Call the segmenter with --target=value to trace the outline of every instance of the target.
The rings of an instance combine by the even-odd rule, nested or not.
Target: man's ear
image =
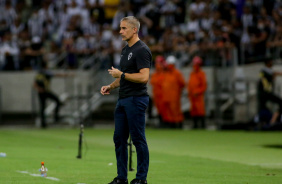
[[[136,34],[137,34],[137,28],[135,27],[133,28]]]

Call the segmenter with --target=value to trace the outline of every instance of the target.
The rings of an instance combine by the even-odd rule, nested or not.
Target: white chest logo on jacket
[[[128,59],[129,61],[132,56],[133,55],[132,52],[128,55]]]

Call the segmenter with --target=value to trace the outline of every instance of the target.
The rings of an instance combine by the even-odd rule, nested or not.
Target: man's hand
[[[113,67],[110,69],[108,69],[109,74],[113,76],[112,77],[116,78],[120,78],[122,74],[123,73],[119,70]]]
[[[108,86],[102,86],[100,92],[102,95],[109,95],[110,93],[111,88],[109,84]]]

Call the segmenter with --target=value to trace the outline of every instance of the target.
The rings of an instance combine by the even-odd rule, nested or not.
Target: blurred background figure
[[[35,90],[38,92],[40,107],[40,112],[41,128],[46,128],[47,126],[46,122],[45,111],[44,113],[46,107],[47,99],[50,99],[56,103],[56,106],[54,114],[54,122],[58,122],[59,120],[59,113],[60,107],[62,104],[56,94],[52,92],[51,87],[51,81],[52,77],[63,77],[67,76],[67,74],[55,73],[57,74],[50,72],[52,71],[47,70],[47,63],[45,62],[42,63],[42,68],[40,69],[39,70],[36,76],[35,75],[34,86]]]
[[[119,65],[121,48],[127,43],[120,39],[119,28],[119,22],[121,17],[132,15],[136,16],[141,22],[139,36],[150,48],[153,57],[174,55],[176,59],[175,67],[183,72],[190,71],[190,64],[194,56],[200,56],[203,62],[201,66],[205,66],[206,71],[216,71],[206,73],[212,91],[205,95],[205,101],[209,101],[211,106],[207,106],[205,116],[211,115],[210,125],[214,124],[213,115],[225,123],[247,121],[252,117],[258,115],[256,102],[257,82],[253,80],[260,71],[261,61],[270,55],[278,68],[281,67],[282,59],[282,0],[160,0],[151,1],[145,0],[30,0],[23,1],[15,0],[0,0],[0,73],[6,76],[13,72],[20,74],[32,73],[39,70],[42,62],[47,61],[48,69],[61,70],[76,70],[94,76],[86,82],[96,87],[93,78],[107,80],[102,72],[114,65],[116,69]],[[250,64],[254,65],[254,70],[249,71],[245,83],[250,83],[251,99],[232,104],[224,109],[222,113],[213,113],[215,109],[224,105],[226,99],[219,99],[220,103],[215,103],[213,96],[223,92],[232,95],[231,88],[234,76],[225,77],[221,79],[231,79],[216,81],[214,76],[220,76],[228,70],[236,71],[238,67],[248,68]],[[170,69],[164,66],[162,73],[164,77],[163,81],[159,80],[152,83],[153,90],[161,89],[161,94],[154,95],[154,102],[162,119],[175,122],[181,120],[171,120],[167,114],[163,113],[159,104],[171,100],[171,93],[176,93],[175,89],[171,92],[170,85],[178,84],[168,84],[168,80],[174,81]],[[3,101],[2,107],[4,116],[12,111],[26,113],[25,107],[21,110],[21,104],[25,104],[30,101],[29,97],[17,99],[20,95],[15,95],[5,91],[11,88],[13,83],[8,82],[1,76],[2,97]],[[182,104],[183,113],[191,106],[185,94]],[[240,105],[255,105],[244,115],[239,115],[243,109]],[[33,79],[33,75],[29,75],[31,79],[21,80],[21,85],[27,87]],[[66,91],[75,90],[71,82],[65,82]],[[148,117],[152,119],[152,115],[149,104]],[[281,80],[279,79],[276,86],[277,90],[281,85]],[[14,103],[13,107],[5,104],[6,103]],[[275,109],[270,109],[271,117]],[[15,89],[20,88],[15,82]],[[157,79],[160,73],[156,71]],[[275,114],[279,113],[278,107]],[[212,90],[216,86],[218,90]],[[217,87],[222,86],[222,90]],[[163,109],[167,109],[164,104]]]
[[[6,32],[3,37],[3,38],[0,43],[0,69],[8,71],[17,70],[19,70],[20,66],[19,60],[19,56],[20,52],[17,42],[13,41],[12,39],[12,35],[10,32]]]
[[[162,118],[161,118],[164,111],[163,109],[165,108],[163,101],[163,96],[164,92],[163,89],[163,85],[165,77],[165,59],[163,56],[159,55],[157,55],[155,61],[155,69],[154,73],[152,73],[150,81],[151,86],[152,85],[153,103],[156,108],[157,108],[159,120],[160,120],[160,124],[162,124]]]
[[[191,106],[190,107],[190,116],[192,117],[194,126],[193,128],[205,128],[206,124],[205,123],[205,92],[207,88],[207,84],[205,72],[201,69],[202,60],[199,56],[195,56],[192,61],[193,68],[188,80],[187,90],[188,92],[188,97],[190,101]],[[199,127],[199,123],[200,121],[200,125]]]
[[[258,93],[259,112],[258,113],[261,120],[265,119],[263,118],[264,114],[273,114],[270,119],[268,123],[267,121],[266,123],[271,125],[275,124],[276,121],[281,121],[277,119],[279,118],[277,117],[281,117],[282,111],[282,99],[274,93],[274,81],[276,76],[281,75],[282,75],[282,72],[278,72],[273,70],[272,68],[273,64],[272,58],[266,58],[265,61],[265,67],[261,70],[260,74],[260,78],[258,84],[258,90],[257,95]],[[268,107],[266,103],[271,102],[278,105],[280,107],[279,108],[278,112],[272,113],[270,109]]]
[[[181,97],[183,89],[185,85],[185,81],[183,76],[181,72],[177,69],[175,68],[176,58],[175,56],[171,55],[169,56],[168,56],[166,60],[167,64],[167,68],[165,74],[164,81],[162,86],[163,92],[163,98],[164,112],[160,115],[162,116],[163,124],[164,127],[175,128],[182,128],[184,118],[183,113],[181,109]]]
[[[43,44],[43,43],[40,37],[36,36],[32,38],[31,43],[29,47],[25,49],[25,56],[24,65],[24,69],[31,69],[36,70],[40,68],[43,62],[43,56],[45,52],[45,50]]]

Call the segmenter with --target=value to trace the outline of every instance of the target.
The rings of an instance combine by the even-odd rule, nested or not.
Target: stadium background
[[[208,81],[208,90],[206,94],[206,100],[207,116],[211,125],[229,124],[241,122],[247,122],[256,115],[256,84],[263,59],[269,56],[274,58],[276,70],[281,70],[281,21],[282,3],[277,0],[220,0],[216,1],[208,0],[197,0],[193,1],[179,0],[166,1],[162,0],[151,1],[133,0],[128,1],[112,0],[44,0],[40,1],[30,0],[23,1],[11,0],[1,0],[0,59],[1,70],[0,91],[0,99],[1,124],[37,122],[38,102],[32,87],[33,78],[42,61],[47,63],[50,70],[75,73],[75,77],[71,79],[53,79],[52,88],[65,102],[65,106],[61,113],[66,123],[72,125],[76,125],[85,120],[91,125],[111,119],[116,97],[110,97],[100,98],[97,92],[101,85],[106,84],[111,80],[105,71],[111,66],[118,66],[120,50],[124,44],[119,38],[118,29],[120,17],[133,15],[139,18],[141,22],[140,38],[150,46],[154,57],[158,55],[174,55],[178,58],[176,65],[182,72],[187,81],[190,70],[191,57],[199,54],[203,59]],[[189,102],[187,98],[187,91],[183,91],[182,108],[185,113],[189,111]],[[277,80],[276,91],[281,97],[281,79]],[[45,113],[49,116],[54,107],[50,104]],[[151,119],[149,123],[155,124],[157,120]],[[189,116],[184,120],[189,126]],[[156,114],[155,108],[152,115]],[[149,94],[151,89],[149,84]]]
[[[150,152],[150,168],[148,178],[148,183],[159,184],[187,183],[200,184],[280,184],[282,167],[281,146],[281,132],[240,131],[222,131],[222,125],[227,125],[232,128],[247,128],[233,125],[246,125],[257,113],[256,85],[259,71],[263,66],[264,57],[272,56],[275,62],[274,69],[282,72],[281,61],[282,39],[281,22],[282,10],[281,1],[277,0],[157,0],[153,1],[137,0],[124,1],[114,0],[75,0],[76,5],[70,0],[0,0],[0,154],[0,184],[51,183],[79,184],[106,183],[110,181],[116,172],[115,164],[114,145],[112,140],[113,130],[113,111],[117,96],[117,89],[112,96],[101,97],[98,91],[101,86],[113,80],[106,71],[109,66],[118,64],[117,60],[122,44],[116,30],[120,17],[133,14],[142,20],[140,36],[151,47],[154,57],[160,54],[166,56],[173,54],[178,58],[177,66],[183,74],[186,80],[191,69],[190,64],[193,55],[200,55],[204,60],[203,68],[208,77],[208,90],[206,95],[208,130],[190,130],[191,121],[188,115],[189,109],[189,102],[187,98],[187,91],[183,91],[182,108],[186,115],[184,130],[156,129],[157,118],[147,119],[148,127],[146,131]],[[41,61],[47,61],[49,69],[58,72],[75,73],[75,78],[53,79],[52,88],[64,101],[65,105],[61,112],[64,120],[58,125],[53,125],[52,118],[48,119],[49,128],[42,130],[39,126],[37,97],[32,87],[33,80]],[[82,149],[82,159],[77,159],[79,127],[80,122],[85,125]],[[42,161],[46,163],[48,178],[41,178],[38,170]],[[282,79],[278,77],[275,92],[281,96]],[[51,103],[46,110],[46,115],[50,118],[55,105]],[[133,167],[136,168],[136,154],[133,152]],[[129,179],[133,179],[135,172],[129,172]],[[155,108],[152,115],[156,115]]]

